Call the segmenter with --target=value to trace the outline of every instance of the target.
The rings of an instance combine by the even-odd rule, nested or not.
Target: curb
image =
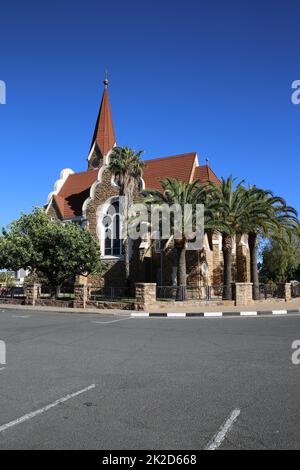
[[[283,310],[261,311],[252,311],[230,312],[210,312],[188,313],[156,313],[136,312],[132,312],[131,315],[132,318],[193,318],[209,318],[232,317],[254,317],[268,315],[278,316],[281,315],[298,314],[300,313],[300,309],[293,310]]]

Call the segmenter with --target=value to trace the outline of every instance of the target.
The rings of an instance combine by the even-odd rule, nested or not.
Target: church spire
[[[108,153],[115,145],[116,141],[109,98],[108,91],[108,80],[106,75],[104,82],[104,90],[101,104],[94,132],[91,148],[93,154],[99,150],[103,159]],[[89,163],[93,165],[89,157]]]

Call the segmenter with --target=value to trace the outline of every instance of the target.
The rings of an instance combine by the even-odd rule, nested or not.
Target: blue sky
[[[299,191],[300,162],[299,153],[300,107],[291,103],[291,83],[300,77],[298,52],[300,37],[299,20],[300,2],[292,0],[267,2],[242,0],[128,1],[49,1],[9,1],[0,6],[0,78],[7,84],[7,105],[0,105],[0,156],[1,160],[0,211],[0,225],[6,224],[35,205],[43,205],[62,168],[70,167],[77,172],[86,169],[86,160],[103,89],[104,68],[109,70],[111,104],[118,143],[145,150],[146,159],[197,150],[201,163],[208,155],[212,169],[220,176],[234,175],[249,182],[272,190],[300,210]]]

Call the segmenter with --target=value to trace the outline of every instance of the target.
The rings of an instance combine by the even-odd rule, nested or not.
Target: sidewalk
[[[183,312],[188,313],[211,312],[231,312],[264,311],[268,312],[274,310],[300,310],[300,298],[287,302],[281,301],[264,301],[266,302],[257,301],[248,306],[221,306],[200,305],[196,307],[187,305],[178,307],[173,303],[165,302],[166,305],[162,307],[160,302],[159,307],[150,308],[148,311],[158,313],[178,313]],[[28,306],[5,304],[0,304],[0,312],[6,310],[14,310],[39,312],[58,313],[81,314],[115,315],[118,316],[130,316],[131,310],[94,309],[82,309],[66,308],[52,307]]]
[[[282,301],[266,300],[268,301],[254,301],[253,304],[246,306],[219,305],[209,305],[209,303],[200,305],[196,307],[194,306],[189,306],[188,301],[185,306],[176,307],[176,303],[170,302],[165,302],[166,306],[161,307],[161,301],[159,306],[148,310],[151,312],[155,312],[159,313],[170,312],[174,313],[183,311],[187,313],[200,312],[229,312],[252,311],[261,311],[284,310],[300,310],[300,298],[292,300],[288,302]]]

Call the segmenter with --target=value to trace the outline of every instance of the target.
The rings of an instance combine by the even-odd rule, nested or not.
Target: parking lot
[[[300,315],[267,317],[207,318],[139,318],[62,313],[51,313],[16,310],[3,310],[0,314],[0,339],[6,342],[6,364],[0,367],[0,449],[7,449],[198,449],[295,449],[300,447],[300,365],[294,365],[291,360],[293,342],[300,339]]]

